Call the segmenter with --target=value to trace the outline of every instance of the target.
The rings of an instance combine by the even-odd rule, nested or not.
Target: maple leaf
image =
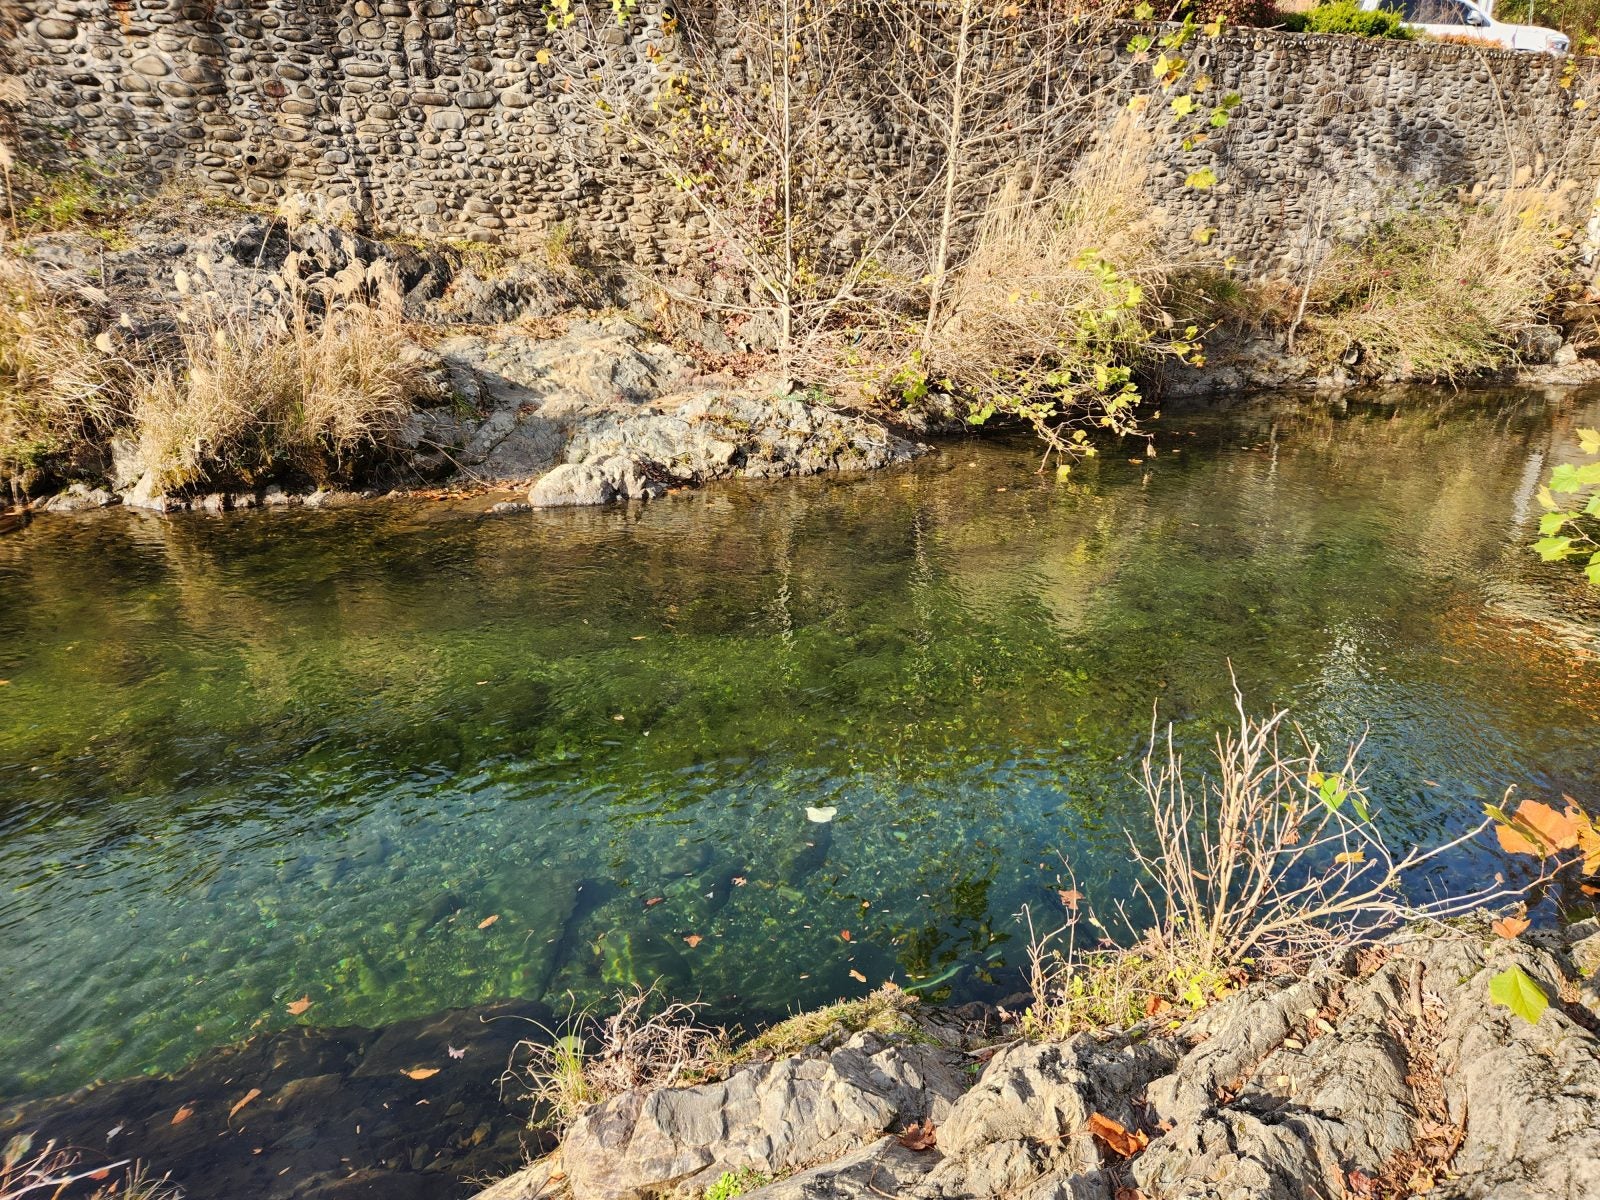
[[[401,1073],[409,1078],[418,1081],[429,1079],[439,1073],[439,1068],[420,1067],[401,1071]]]
[[[312,1004],[308,994],[302,996],[299,1000],[293,1001],[286,1006],[287,1010],[290,1015],[298,1016],[304,1014]]]
[[[1059,897],[1064,907],[1074,912],[1078,911],[1079,903],[1084,896],[1075,888],[1057,890]]]
[[[245,1096],[238,1101],[229,1109],[228,1116],[230,1120],[243,1108],[257,1098],[262,1094],[260,1088],[252,1088]]]
[[[698,946],[703,940],[702,936],[697,934],[685,935],[683,939],[687,945],[691,948]]]
[[[486,929],[499,920],[499,914],[493,914],[479,922],[477,928],[480,930]]]
[[[1530,921],[1524,917],[1510,916],[1491,922],[1491,930],[1498,936],[1508,939],[1515,939],[1530,927]]]
[[[935,1126],[930,1119],[919,1123],[913,1123],[898,1136],[899,1144],[907,1149],[918,1152],[926,1151],[934,1148],[937,1142]]]
[[[1574,848],[1580,844],[1580,828],[1587,823],[1580,810],[1573,806],[1560,813],[1542,802],[1529,800],[1523,802],[1508,820],[1497,822],[1496,833],[1502,849],[1509,853],[1524,853],[1545,858],[1558,851]]]
[[[1148,1145],[1149,1136],[1141,1131],[1131,1131],[1116,1121],[1095,1111],[1088,1119],[1088,1130],[1092,1136],[1120,1158],[1131,1158]]]

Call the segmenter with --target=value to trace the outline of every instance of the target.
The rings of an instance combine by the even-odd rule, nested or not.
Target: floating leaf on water
[[[845,929],[840,931],[840,936],[843,941],[848,942],[852,940],[851,930]]]
[[[837,807],[833,806],[817,807],[807,806],[806,811],[807,820],[812,823],[823,824],[831,822],[837,813]]]
[[[697,934],[685,935],[683,939],[686,944],[692,948],[698,946],[703,940],[702,936]]]
[[[174,1126],[181,1124],[193,1115],[194,1110],[191,1105],[185,1104],[177,1110],[169,1123]]]
[[[303,996],[299,999],[290,1003],[286,1006],[287,1010],[290,1015],[297,1016],[304,1014],[311,1007],[312,1003],[308,994]]]
[[[439,1068],[419,1068],[421,1067],[402,1071],[402,1074],[413,1080],[420,1081],[431,1078],[439,1073]]]
[[[499,920],[499,914],[492,914],[478,923],[477,928],[480,930],[486,929]]]
[[[850,969],[848,973],[851,978],[863,984],[867,983],[867,976],[863,973],[855,969]]]

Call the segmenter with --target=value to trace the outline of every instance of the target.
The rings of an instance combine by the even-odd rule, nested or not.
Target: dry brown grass
[[[1283,735],[1286,712],[1253,718],[1236,692],[1237,725],[1217,735],[1209,771],[1198,779],[1186,772],[1168,727],[1163,738],[1153,733],[1139,774],[1152,822],[1146,837],[1129,836],[1132,857],[1142,877],[1134,892],[1147,908],[1147,920],[1137,920],[1118,904],[1124,949],[1072,886],[1066,926],[1040,935],[1029,920],[1033,1003],[1023,1023],[1031,1036],[1050,1037],[1097,1025],[1125,1025],[1166,1009],[1198,1009],[1250,976],[1280,967],[1301,969],[1315,956],[1365,940],[1404,921],[1444,919],[1506,898],[1520,891],[1497,882],[1465,894],[1412,899],[1404,889],[1433,863],[1484,831],[1489,821],[1436,846],[1392,851],[1382,835],[1378,814],[1362,789],[1357,743],[1328,765],[1317,746],[1298,729]],[[1084,953],[1076,942],[1081,923],[1093,927],[1096,947]]]
[[[501,1084],[523,1089],[517,1098],[534,1103],[530,1124],[562,1133],[586,1108],[634,1088],[653,1089],[703,1081],[728,1061],[729,1039],[725,1031],[698,1024],[699,1004],[662,1003],[653,986],[619,994],[615,1014],[598,1020],[585,1011],[573,1014],[559,1031],[541,1026],[542,1038],[522,1041],[514,1050]]]
[[[85,1165],[77,1152],[58,1150],[53,1141],[35,1150],[35,1138],[29,1134],[20,1134],[11,1138],[0,1151],[0,1200],[56,1200],[67,1195],[86,1195],[91,1200],[180,1200],[183,1193],[165,1177],[154,1177],[143,1164],[126,1159],[105,1164]],[[74,1189],[97,1182],[92,1192]]]
[[[1456,209],[1409,212],[1390,219],[1357,245],[1338,247],[1318,270],[1311,285],[1305,327],[1307,350],[1329,362],[1346,361],[1363,377],[1378,377],[1393,370],[1429,378],[1454,379],[1502,365],[1515,357],[1519,335],[1536,323],[1553,296],[1565,257],[1566,190],[1550,182],[1524,182],[1496,197],[1468,201]]]
[[[994,411],[1023,416],[1058,450],[1065,444],[1067,431],[1087,425],[1122,432],[1132,427],[1133,390],[1126,369],[1161,350],[1159,299],[1169,276],[1159,220],[1143,190],[1150,137],[1137,114],[1125,114],[1082,159],[1066,181],[1040,189],[1021,173],[1009,176],[991,199],[970,252],[956,273],[943,319],[928,333],[923,365],[926,375],[968,399],[981,417]]]
[[[15,261],[0,259],[0,474],[24,474],[73,459],[125,416],[134,368],[115,348],[108,334],[98,334],[88,305],[45,287],[36,274]]]
[[[250,483],[284,473],[305,476],[320,484],[349,478],[357,465],[392,448],[426,381],[406,335],[397,291],[382,273],[350,286],[349,295],[311,294],[288,269],[281,302],[271,313],[244,315],[202,295],[186,309],[183,340],[189,367],[183,376],[169,369],[151,374],[136,399],[132,412],[142,455],[165,492],[219,477]]]

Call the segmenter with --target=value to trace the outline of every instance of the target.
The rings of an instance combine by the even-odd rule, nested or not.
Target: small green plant
[[[1411,40],[1415,34],[1404,25],[1399,14],[1383,9],[1372,11],[1364,10],[1353,0],[1334,0],[1330,3],[1321,4],[1306,13],[1286,13],[1282,15],[1284,27],[1290,31],[1326,34],[1340,34],[1371,38]]]
[[[749,1167],[742,1167],[735,1171],[724,1172],[703,1194],[703,1200],[732,1200],[773,1181],[771,1176]]]
[[[1532,547],[1546,563],[1587,558],[1584,573],[1591,584],[1600,588],[1600,429],[1579,429],[1580,451],[1592,460],[1583,464],[1563,463],[1553,468],[1549,481],[1537,494],[1544,512],[1539,523],[1540,537]]]
[[[732,1061],[739,1062],[763,1055],[781,1057],[793,1054],[820,1041],[835,1029],[842,1028],[851,1033],[868,1031],[882,1035],[911,1035],[918,1028],[908,1013],[918,1002],[916,997],[891,984],[886,984],[863,998],[845,1001],[793,1016],[766,1029],[733,1052]]]

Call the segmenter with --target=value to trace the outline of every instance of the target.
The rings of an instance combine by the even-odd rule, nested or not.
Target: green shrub
[[[1409,40],[1414,37],[1413,32],[1404,26],[1399,14],[1383,10],[1369,11],[1361,9],[1355,0],[1335,0],[1320,5],[1305,14],[1285,14],[1284,24],[1289,30],[1323,34],[1342,34],[1364,37]]]
[[[735,1171],[725,1172],[703,1193],[703,1200],[732,1200],[743,1195],[747,1192],[764,1186],[771,1181],[771,1177],[752,1168],[745,1167]]]

